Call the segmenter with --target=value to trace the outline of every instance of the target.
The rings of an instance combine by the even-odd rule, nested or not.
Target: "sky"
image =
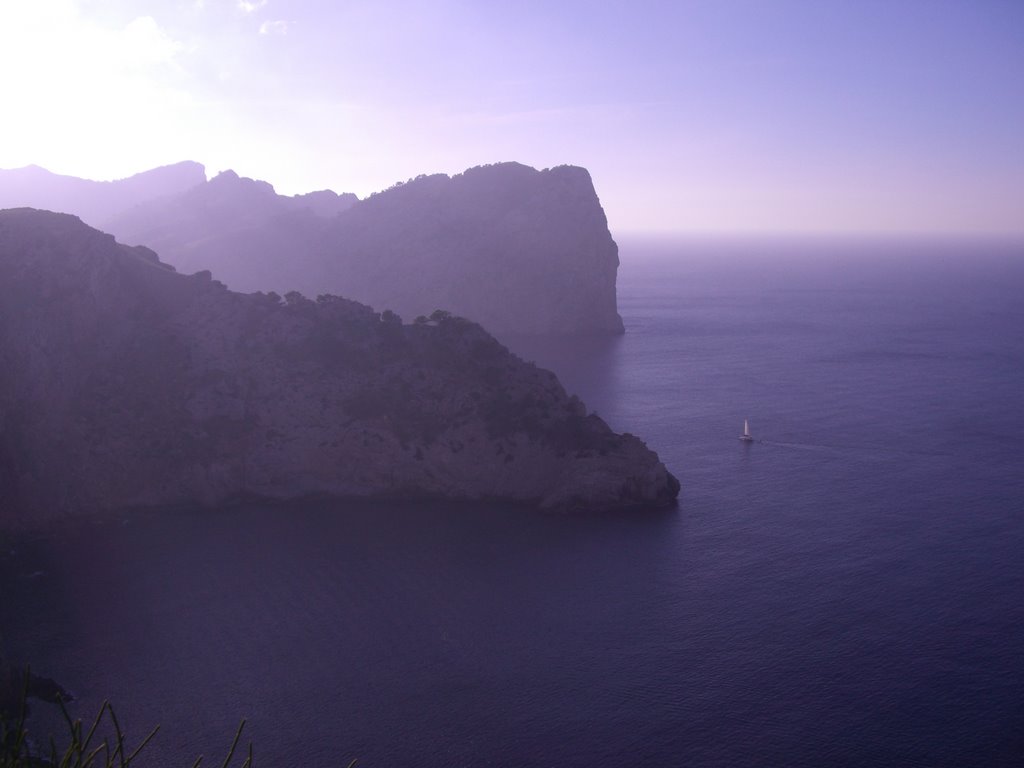
[[[186,159],[202,162],[210,175],[225,169],[270,182],[286,195],[326,188],[365,195],[423,173],[456,173],[476,165],[513,160],[539,168],[571,163],[589,168],[613,232],[1024,233],[1024,0],[780,0],[490,1],[193,0],[0,0],[0,169],[37,164],[55,172],[107,180]]]

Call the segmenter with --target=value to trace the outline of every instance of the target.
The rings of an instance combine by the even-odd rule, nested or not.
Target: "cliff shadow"
[[[578,395],[591,411],[605,412],[616,411],[621,392],[621,362],[625,339],[624,335],[511,335],[505,334],[499,339],[516,355],[556,374],[568,393]]]

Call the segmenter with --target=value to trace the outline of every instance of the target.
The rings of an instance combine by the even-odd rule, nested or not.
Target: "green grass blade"
[[[228,767],[236,749],[246,722],[244,718],[240,724],[229,752],[222,765],[222,768],[228,768]]]
[[[130,764],[131,762],[141,751],[155,736],[160,729],[160,725],[157,725],[141,743],[126,759],[126,764]]]
[[[120,768],[127,768],[127,764],[124,751],[124,734],[116,717],[113,707],[108,707],[109,714],[115,728],[115,734],[117,738],[117,745],[114,753],[114,757],[118,758]]]

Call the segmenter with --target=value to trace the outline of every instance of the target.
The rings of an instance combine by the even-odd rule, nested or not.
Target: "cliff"
[[[5,498],[0,524],[140,505],[220,504],[239,498],[287,499],[311,495],[500,498],[557,508],[607,509],[670,504],[680,487],[655,454],[634,436],[616,434],[565,392],[553,374],[519,360],[475,323],[438,314],[432,322],[405,325],[395,316],[346,299],[233,293],[205,273],[184,277],[160,262],[152,250],[123,246],[71,216],[19,208],[0,212],[0,498]]]
[[[616,306],[617,249],[587,170],[566,165],[541,172],[513,162],[471,169],[452,178],[442,175],[421,177],[371,197],[331,222],[320,261],[323,282],[376,307],[389,307],[413,317],[428,312],[437,305],[470,318],[497,333],[622,333],[623,327]]]
[[[183,272],[210,269],[235,290],[298,290],[311,296],[330,291],[412,318],[440,307],[476,321],[498,334],[622,333],[623,326],[616,307],[617,247],[587,170],[569,165],[540,171],[513,162],[472,168],[457,176],[424,175],[362,200],[323,192],[292,198],[279,197],[268,184],[226,173],[173,199],[140,206],[108,222],[107,228],[123,242],[150,246]]]
[[[227,171],[207,181],[201,164],[181,163],[114,182],[96,182],[55,175],[36,167],[0,172],[0,207],[36,207],[75,214],[126,243],[148,246],[184,273],[211,269],[234,290],[341,294],[413,318],[439,307],[481,323],[496,334],[541,334],[622,333],[623,326],[616,307],[617,250],[588,171],[567,165],[540,171],[514,162],[478,167],[451,177],[441,174],[418,177],[360,201],[355,195],[322,191],[288,197],[276,193],[272,185]]]

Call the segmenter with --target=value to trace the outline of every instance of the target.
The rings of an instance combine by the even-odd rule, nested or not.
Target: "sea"
[[[506,340],[521,356],[550,368],[614,429],[640,435],[682,482],[678,508],[642,513],[557,515],[493,503],[336,502],[123,514],[3,539],[0,549],[0,629],[9,655],[72,691],[71,715],[88,720],[109,699],[132,748],[158,723],[161,728],[134,766],[221,765],[243,720],[237,766],[251,743],[254,766],[547,766],[867,766],[1024,766],[1024,243],[991,239],[622,238],[618,291],[623,337]],[[62,722],[55,707],[37,702],[30,725],[37,740]],[[738,440],[747,419],[754,441]]]

